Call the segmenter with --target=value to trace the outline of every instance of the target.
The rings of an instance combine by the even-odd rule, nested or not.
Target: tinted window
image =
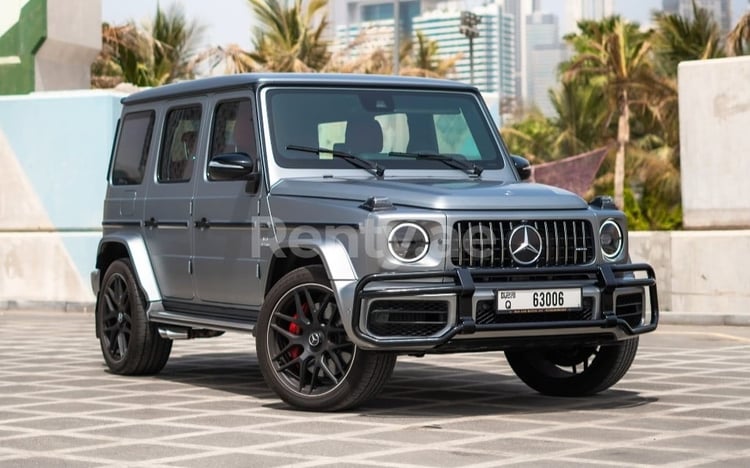
[[[212,132],[210,153],[211,157],[221,153],[240,152],[255,156],[256,150],[255,133],[252,119],[251,104],[248,99],[221,102],[216,108]]]
[[[161,149],[158,178],[160,182],[181,182],[190,180],[198,148],[198,140],[201,116],[201,107],[197,105],[189,107],[179,108],[170,110],[167,116],[164,134],[164,139]]]
[[[129,113],[123,119],[111,177],[112,185],[136,185],[142,182],[147,161],[154,123],[154,113],[150,111]]]
[[[455,170],[439,162],[411,157],[399,157],[390,153],[437,153],[476,162],[485,169],[498,169],[503,167],[501,149],[497,143],[497,130],[489,125],[476,96],[465,92],[439,91],[352,89],[298,89],[281,88],[268,91],[274,157],[279,165],[285,167],[308,168],[351,168],[347,163],[324,152],[319,155],[288,149],[290,145],[312,146],[345,151],[376,162],[386,168]]]

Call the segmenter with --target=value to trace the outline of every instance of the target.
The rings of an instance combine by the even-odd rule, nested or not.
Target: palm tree
[[[543,162],[557,159],[558,155],[555,151],[554,143],[559,133],[553,122],[537,110],[532,110],[523,120],[504,127],[500,131],[503,138],[511,153],[525,156],[533,163]]]
[[[727,51],[729,55],[737,56],[750,54],[750,12],[743,15],[727,37]]]
[[[578,54],[566,65],[562,80],[570,82],[577,80],[601,87],[608,103],[610,112],[618,117],[617,134],[617,151],[615,159],[614,182],[615,204],[624,208],[625,153],[631,138],[630,120],[632,107],[658,79],[651,60],[651,44],[649,40],[650,32],[641,32],[637,23],[624,22],[618,15],[599,21],[583,21],[579,23],[580,33],[565,37]]]
[[[281,71],[296,72],[321,70],[328,62],[330,57],[327,44],[322,38],[327,22],[324,11],[328,0],[293,0],[292,6],[287,6],[290,0],[248,0],[259,24],[255,31],[254,43],[255,51],[249,55],[261,67],[270,71]]]
[[[237,44],[232,43],[225,46],[215,46],[204,50],[193,58],[194,66],[207,62],[208,69],[213,72],[217,70],[222,74],[234,74],[251,72],[257,69],[257,65],[248,52],[243,49]]]
[[[181,79],[193,78],[194,62],[191,58],[194,43],[198,40],[202,29],[195,21],[188,22],[180,7],[174,5],[165,12],[158,5],[154,20],[143,27],[139,27],[132,21],[119,25],[102,24],[102,50],[92,65],[92,87],[112,87],[122,82],[126,82],[139,86],[155,86]]]
[[[600,87],[585,83],[568,81],[562,83],[560,87],[549,91],[550,100],[558,116],[553,120],[559,132],[554,142],[555,153],[560,157],[571,156],[591,150],[604,144],[608,138],[608,128],[610,124],[611,113],[607,107],[603,89]]]
[[[699,7],[693,2],[693,14],[692,18],[664,12],[654,12],[653,21],[656,27],[651,39],[657,62],[661,70],[666,76],[677,77],[677,66],[681,61],[717,58],[724,56],[721,44],[721,35],[719,25],[708,10]]]
[[[149,52],[148,43],[141,30],[131,21],[122,25],[111,25],[107,23],[102,23],[102,49],[93,63],[91,68],[92,82],[92,87],[112,87],[123,82],[131,83],[137,86],[152,86],[153,80],[148,58]]]
[[[167,83],[183,79],[190,79],[194,77],[194,63],[191,59],[195,52],[195,47],[201,36],[204,28],[196,20],[188,21],[181,4],[174,3],[165,11],[158,4],[154,19],[144,27],[145,37],[151,45],[151,58],[153,65],[153,74],[158,84]]]

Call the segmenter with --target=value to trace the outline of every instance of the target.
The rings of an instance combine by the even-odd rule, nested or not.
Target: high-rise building
[[[695,2],[695,6],[699,8],[704,8],[710,12],[719,25],[722,32],[727,33],[731,30],[732,26],[731,0],[662,0],[662,9],[668,13],[676,13],[687,18],[693,18],[693,1]]]
[[[527,92],[528,86],[528,77],[526,73],[528,57],[526,53],[527,49],[526,42],[526,34],[525,30],[526,26],[525,18],[531,13],[540,9],[540,0],[504,0],[504,10],[514,18],[514,34],[516,39],[515,56],[515,67],[516,95],[514,100],[516,105],[523,107],[528,98]]]
[[[549,90],[557,86],[558,79],[557,74],[559,64],[566,58],[567,48],[560,41],[558,19],[556,15],[538,12],[534,12],[533,14],[526,16],[525,39],[526,49],[525,53],[528,58],[526,70],[528,78],[526,82],[526,107],[533,106],[539,109],[545,115],[550,116],[554,115],[554,109],[549,99]]]
[[[515,99],[517,87],[516,82],[516,55],[517,41],[514,17],[506,12],[500,4],[483,1],[469,2],[448,2],[399,0],[402,37],[413,38],[419,30],[429,39],[438,42],[438,57],[445,58],[461,53],[462,57],[457,63],[451,78],[473,83],[483,92],[498,93]],[[344,3],[344,8],[339,10],[336,18],[335,41],[339,50],[356,39],[362,31],[366,31],[367,43],[358,49],[360,53],[379,48],[390,51],[393,45],[394,3],[381,0],[339,1],[333,4]],[[479,16],[480,22],[477,26],[479,36],[473,40],[473,82],[469,46],[469,39],[460,32],[461,11],[467,5],[480,5],[469,10]]]
[[[614,14],[614,0],[565,0],[566,8],[565,22],[563,25],[563,34],[573,33],[577,31],[577,23],[582,20],[598,20]]]
[[[473,40],[473,83],[483,92],[499,93],[504,96],[516,96],[515,70],[515,49],[516,43],[514,18],[495,3],[470,10],[482,20],[477,26],[480,35]],[[430,39],[438,43],[438,55],[442,57],[450,57],[460,53],[462,57],[457,64],[452,78],[471,83],[472,70],[469,49],[469,39],[460,33],[461,12],[457,9],[435,9],[413,19],[413,31],[420,31]]]

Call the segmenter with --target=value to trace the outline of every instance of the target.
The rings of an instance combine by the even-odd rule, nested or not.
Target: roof
[[[263,85],[316,85],[393,87],[429,89],[446,89],[470,91],[476,91],[475,87],[464,83],[443,79],[382,75],[344,74],[302,73],[247,73],[204,78],[176,83],[145,90],[123,98],[122,104],[130,104],[203,93],[214,92],[218,90],[223,90],[247,88],[251,89]]]

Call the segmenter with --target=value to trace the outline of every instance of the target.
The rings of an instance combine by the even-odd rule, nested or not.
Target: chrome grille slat
[[[545,248],[544,250],[546,254],[544,258],[545,258],[545,265],[549,265],[549,221],[545,221],[544,224],[544,244]]]
[[[452,230],[451,249],[451,260],[456,267],[520,267],[510,254],[509,235],[519,225],[526,224],[535,228],[541,237],[541,247],[544,251],[538,260],[530,266],[563,266],[586,265],[595,259],[594,237],[591,223],[586,220],[540,220],[466,220],[454,222]]]
[[[574,220],[573,222],[573,264],[576,265],[578,264],[578,234],[576,231],[576,224]]]
[[[461,227],[461,222],[457,222],[459,223],[456,223],[457,231],[457,248],[459,257],[458,258],[458,264],[463,264],[463,252],[464,250],[463,245],[463,241]],[[454,235],[456,235],[456,232],[454,232]]]

